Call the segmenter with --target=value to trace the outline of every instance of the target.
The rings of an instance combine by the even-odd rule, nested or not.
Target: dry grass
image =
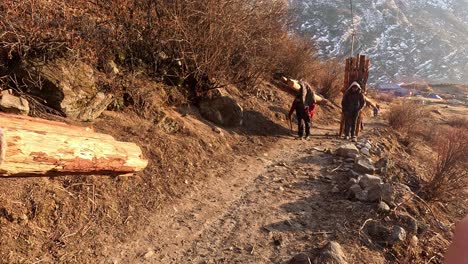
[[[468,118],[464,117],[454,117],[452,118],[451,118],[446,122],[449,126],[457,128],[463,128],[468,129]]]
[[[381,102],[385,102],[390,103],[394,101],[396,97],[390,94],[381,93],[375,92],[371,92],[370,95],[378,101]]]
[[[399,131],[407,133],[411,131],[416,126],[422,122],[423,118],[427,117],[428,113],[419,105],[414,102],[410,101],[404,101],[397,104],[393,104],[390,108],[387,118],[390,126],[395,129]]]
[[[433,167],[431,171],[429,181],[424,190],[425,199],[430,200],[448,200],[457,195],[457,193],[465,191],[468,187],[468,129],[464,128],[448,127],[442,127],[438,129],[433,141],[434,147],[438,158],[433,163]]]

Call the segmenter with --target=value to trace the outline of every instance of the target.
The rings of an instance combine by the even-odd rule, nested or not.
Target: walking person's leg
[[[354,138],[355,136],[356,129],[357,125],[360,125],[358,124],[357,123],[358,117],[358,113],[352,113],[350,119],[350,127],[351,137]]]
[[[303,115],[301,112],[296,110],[296,115],[298,123],[298,137],[301,138],[303,137],[304,133]]]
[[[307,114],[304,119],[305,127],[305,135],[306,139],[309,139],[310,135],[311,120],[309,116]]]
[[[344,119],[345,123],[345,127],[344,131],[345,139],[349,139],[350,131],[350,129],[351,119],[349,114],[345,114]]]

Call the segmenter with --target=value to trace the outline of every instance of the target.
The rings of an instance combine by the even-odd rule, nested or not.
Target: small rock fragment
[[[291,264],[311,264],[311,263],[310,259],[308,255],[304,253],[300,253],[293,257],[288,263]]]
[[[390,236],[390,241],[389,241],[392,245],[397,243],[402,242],[406,240],[406,230],[399,226],[394,226],[391,237]]]
[[[391,209],[385,202],[381,201],[378,205],[378,211],[383,212],[385,213],[390,212]]]

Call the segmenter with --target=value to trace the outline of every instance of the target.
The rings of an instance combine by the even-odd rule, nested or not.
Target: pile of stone
[[[397,186],[394,184],[384,183],[381,176],[375,175],[386,172],[391,165],[391,161],[387,158],[382,158],[375,163],[369,156],[369,154],[373,147],[371,140],[364,140],[355,144],[351,143],[342,145],[335,150],[336,155],[346,159],[349,162],[353,162],[350,178],[347,187],[350,197],[365,202],[381,202],[381,208],[394,207],[396,196],[401,197],[406,196],[411,192],[407,186],[401,184]]]

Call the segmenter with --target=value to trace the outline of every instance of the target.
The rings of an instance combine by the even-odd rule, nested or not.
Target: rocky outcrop
[[[4,90],[6,91],[1,91],[0,96],[0,111],[2,111],[8,113],[26,115],[28,115],[29,111],[30,110],[28,101],[25,99],[14,95],[12,91],[13,90]]]
[[[233,97],[231,97],[227,91],[223,89],[215,89],[208,94],[207,98],[203,99],[200,104],[200,112],[204,118],[216,124],[223,126],[231,127],[240,126],[243,120],[243,109],[236,101]]]
[[[61,112],[69,118],[86,121],[95,119],[105,110],[112,100],[112,96],[104,94],[97,89],[95,75],[93,68],[83,62],[60,59],[48,62],[42,62],[32,61],[24,63],[18,73],[23,76],[29,87],[25,92],[43,99],[46,105]]]

